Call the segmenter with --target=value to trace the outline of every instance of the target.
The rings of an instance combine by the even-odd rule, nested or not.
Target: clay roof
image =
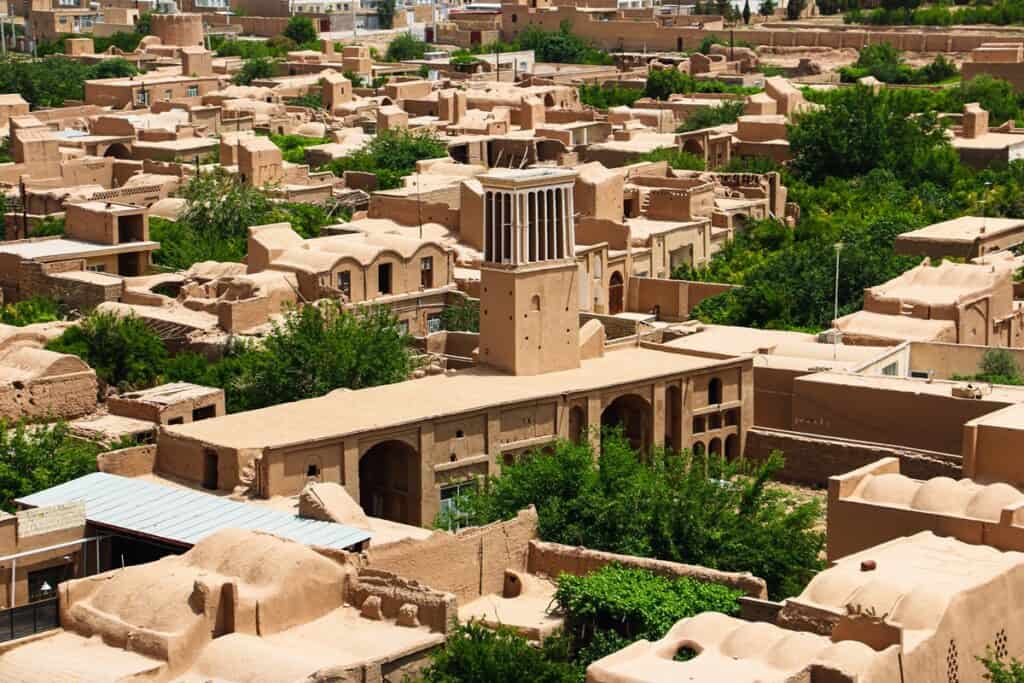
[[[799,605],[807,605],[838,614],[846,614],[848,605],[857,605],[865,612],[887,616],[887,622],[909,630],[932,631],[937,628],[951,602],[960,598],[964,593],[1000,580],[1008,581],[1012,585],[1024,566],[1024,554],[1017,552],[1002,552],[988,546],[968,544],[953,538],[939,537],[927,530],[911,536],[899,538],[840,559],[834,565],[815,576],[800,595],[789,600]],[[863,571],[860,563],[867,560],[875,561],[875,570]]]
[[[812,664],[822,664],[851,675],[851,681],[867,671],[881,656],[868,646],[854,641],[833,642],[827,637],[809,633],[787,630],[766,622],[750,622],[715,612],[707,612],[677,622],[661,640],[655,642],[641,641],[594,663],[587,669],[587,680],[596,683],[673,683],[680,681],[707,683],[744,683],[765,682],[778,683],[795,679]],[[683,645],[700,652],[688,661],[674,661],[673,656]]]
[[[795,382],[810,382],[859,387],[868,387],[893,392],[904,392],[915,396],[928,395],[952,397],[952,387],[963,383],[952,381],[870,374],[858,374],[839,372],[819,372],[814,374],[797,378]],[[1007,405],[1024,403],[1024,387],[1005,385],[991,385],[991,391],[983,396],[980,400],[990,403]],[[964,400],[978,401],[978,399],[957,399]]]
[[[997,522],[1004,508],[1024,502],[1024,493],[1006,483],[982,485],[968,479],[954,480],[947,477],[938,477],[925,481],[917,480],[898,473],[865,476],[848,498],[873,503],[959,517],[968,517]]]
[[[184,400],[207,397],[224,393],[222,389],[203,386],[186,382],[172,382],[141,390],[122,394],[120,398],[158,405],[172,405]]]
[[[954,263],[949,261],[943,261],[939,266],[932,266],[926,263],[907,271],[883,284],[870,288],[871,295],[880,299],[893,299],[930,305],[949,305],[974,296],[991,289],[1000,277],[1006,277],[990,266]]]
[[[899,235],[898,240],[960,243],[965,242],[973,242],[980,237],[989,237],[1012,231],[1024,229],[1024,219],[963,216],[955,219],[930,225],[920,229],[906,232]]]
[[[907,316],[882,314],[863,310],[842,317],[835,321],[835,326],[845,334],[874,338],[880,340],[893,340],[926,341],[945,340],[952,341],[956,339],[956,323],[949,320],[925,319]]]
[[[21,381],[81,372],[90,372],[90,367],[78,357],[29,346],[17,346],[0,352],[0,381],[6,382]]]
[[[729,362],[633,347],[608,353],[603,357],[581,362],[580,368],[532,376],[511,376],[481,366],[451,375],[439,375],[356,391],[334,392],[325,396],[166,428],[168,434],[234,448],[270,448],[314,441],[404,424],[417,424],[437,417],[516,402],[534,400],[626,382],[639,382],[671,374],[709,368]]]

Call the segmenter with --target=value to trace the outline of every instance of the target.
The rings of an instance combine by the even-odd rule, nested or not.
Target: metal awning
[[[369,532],[342,524],[301,518],[287,512],[234,501],[186,488],[179,488],[106,473],[96,472],[16,500],[18,504],[29,507],[40,507],[82,500],[85,504],[87,521],[94,525],[189,547],[222,529],[235,528],[266,532],[307,545],[339,549],[349,548],[372,538]]]

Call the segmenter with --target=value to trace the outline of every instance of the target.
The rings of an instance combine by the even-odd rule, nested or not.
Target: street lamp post
[[[836,257],[834,299],[833,339],[834,361],[838,358],[838,347],[840,334],[836,322],[838,318],[839,288],[839,275],[840,253],[844,245],[842,242],[837,242],[834,246]]]

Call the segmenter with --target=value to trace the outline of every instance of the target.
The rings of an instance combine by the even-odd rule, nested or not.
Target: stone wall
[[[17,420],[23,417],[31,419],[42,418],[76,418],[91,413],[96,409],[97,397],[97,379],[94,371],[81,372],[8,384],[0,386],[0,419]]]
[[[400,620],[403,607],[414,606],[418,623],[440,633],[448,633],[457,622],[458,610],[455,596],[450,593],[438,591],[420,584],[416,581],[397,576],[391,573],[370,568],[363,568],[358,571],[358,575],[350,580],[346,593],[346,601],[360,608],[368,597],[375,596],[380,599],[380,608],[381,616],[387,619]]]
[[[73,308],[84,310],[93,308],[106,301],[117,301],[120,297],[123,287],[122,283],[103,285],[54,277],[50,275],[51,271],[57,268],[62,264],[49,265],[24,260],[19,268],[18,299],[26,299],[36,296],[49,296]],[[85,270],[84,261],[73,270]]]
[[[598,570],[611,563],[631,568],[644,569],[658,575],[673,578],[690,578],[726,586],[743,591],[747,596],[762,599],[767,597],[767,589],[765,580],[748,573],[725,572],[695,565],[690,565],[642,557],[636,557],[534,540],[529,543],[528,571],[533,574],[545,575],[554,578],[564,573],[582,576]]]
[[[97,456],[97,467],[99,471],[127,477],[135,477],[152,473],[154,469],[157,449],[155,444],[146,444],[102,453]]]
[[[453,593],[461,604],[483,595],[502,592],[505,569],[522,570],[526,568],[530,542],[537,537],[537,513],[532,507],[520,512],[515,519],[467,529],[454,534],[440,531],[423,540],[407,539],[393,543],[370,547],[366,552],[366,567],[391,573],[441,591]]]
[[[885,457],[899,457],[902,472],[911,478],[926,479],[941,476],[960,478],[962,474],[961,460],[959,456],[889,445],[822,436],[806,433],[756,427],[747,431],[746,457],[757,460],[766,459],[773,450],[780,450],[785,457],[785,465],[778,475],[781,480],[805,484],[826,486],[829,477],[841,475]]]

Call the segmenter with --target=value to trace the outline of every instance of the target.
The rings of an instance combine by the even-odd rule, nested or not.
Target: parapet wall
[[[748,429],[745,456],[754,460],[765,460],[773,450],[782,451],[786,463],[777,476],[783,481],[825,486],[830,477],[841,475],[886,457],[898,457],[903,473],[913,478],[928,479],[941,476],[956,478],[962,477],[962,462],[959,456],[896,446],[821,436],[814,434],[758,427]]]
[[[537,513],[532,507],[520,512],[515,519],[467,529],[455,534],[439,531],[424,540],[407,539],[393,543],[370,547],[364,554],[366,567],[396,575],[436,590],[452,593],[463,604],[483,595],[503,592],[505,569],[526,570],[530,541],[537,539]]]
[[[596,571],[609,564],[616,564],[626,567],[647,570],[655,574],[671,578],[689,578],[722,585],[742,591],[749,597],[763,599],[767,597],[767,588],[765,580],[748,573],[726,572],[695,565],[684,564],[642,557],[630,556],[534,540],[529,543],[528,572],[543,575],[555,578],[564,573],[580,576]]]
[[[31,380],[25,382],[16,382],[0,386],[0,419],[7,420],[50,418],[76,418],[91,413],[96,409],[97,395],[97,378],[93,370]]]
[[[102,453],[97,456],[97,471],[128,477],[135,477],[152,473],[154,469],[157,449],[155,444],[146,444]]]

